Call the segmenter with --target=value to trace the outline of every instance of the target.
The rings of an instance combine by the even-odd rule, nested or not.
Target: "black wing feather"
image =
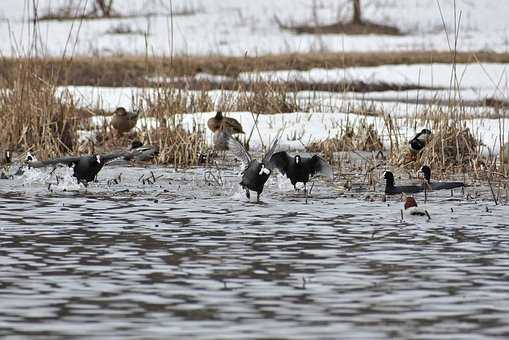
[[[271,168],[276,168],[285,176],[288,172],[288,168],[290,163],[292,159],[287,153],[286,151],[282,151],[280,152],[274,153],[270,158],[268,167]]]
[[[303,161],[303,163],[307,168],[311,176],[313,176],[317,174],[320,174],[328,177],[332,177],[332,169],[329,163],[318,155],[315,155]]]

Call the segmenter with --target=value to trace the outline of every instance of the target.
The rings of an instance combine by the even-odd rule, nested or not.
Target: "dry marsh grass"
[[[59,58],[31,59],[30,62],[36,64],[42,77],[52,76],[57,85],[135,86],[150,86],[147,77],[156,76],[191,76],[202,72],[218,75],[224,75],[234,77],[242,72],[271,71],[292,69],[299,70],[308,70],[314,68],[337,68],[367,66],[377,66],[389,64],[448,63],[461,63],[494,62],[509,63],[509,53],[477,52],[457,52],[453,58],[449,52],[411,51],[407,52],[357,53],[353,52],[339,53],[314,53],[232,57],[213,55],[204,57],[198,56],[177,56],[173,58],[122,56]],[[16,73],[17,64],[24,59],[2,58],[0,62],[0,77],[4,78]]]
[[[79,117],[77,117],[73,100],[64,94],[58,95],[55,86],[48,80],[38,77],[35,65],[28,63],[19,63],[17,70],[17,77],[3,80],[0,95],[0,139],[4,148],[12,150],[30,150],[37,149],[42,157],[57,156],[66,153],[71,153],[77,150],[77,146],[75,142],[75,132],[79,126]]]

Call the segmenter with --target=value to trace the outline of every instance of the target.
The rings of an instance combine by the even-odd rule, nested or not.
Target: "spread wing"
[[[230,135],[226,134],[226,140],[228,148],[232,153],[234,156],[239,158],[243,164],[243,169],[246,169],[248,165],[252,160],[251,156],[249,154],[240,142],[230,136]]]
[[[274,153],[270,158],[269,163],[267,166],[271,169],[276,168],[284,175],[288,174],[287,173],[289,164],[290,164],[291,158],[287,153],[286,151],[282,151],[280,152]]]
[[[135,151],[120,151],[118,152],[112,153],[104,155],[101,155],[101,159],[104,164],[107,164],[115,160],[120,158],[127,159],[128,156],[134,152]]]
[[[49,160],[41,161],[31,161],[27,162],[28,167],[31,168],[39,168],[51,166],[54,166],[58,164],[61,164],[69,166],[73,165],[74,163],[78,161],[80,157],[69,156],[67,157],[57,158]]]
[[[333,177],[333,172],[331,167],[329,163],[324,159],[317,155],[314,155],[314,156],[304,161],[303,160],[304,165],[308,168],[310,173],[312,176],[317,175],[322,175],[331,178]]]

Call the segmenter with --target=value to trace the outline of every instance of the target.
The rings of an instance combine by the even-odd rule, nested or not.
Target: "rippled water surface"
[[[206,181],[203,169],[176,172],[153,167],[155,184],[143,183],[143,178],[151,177],[150,169],[109,167],[100,173],[99,180],[87,189],[54,185],[49,189],[44,181],[27,182],[27,178],[0,181],[0,334],[6,339],[65,339],[75,337],[103,339],[179,338],[208,339],[280,338],[307,339],[367,338],[372,339],[412,338],[416,339],[487,338],[497,335],[509,336],[509,208],[484,200],[467,200],[459,193],[451,198],[449,192],[433,192],[427,207],[432,220],[423,217],[401,216],[399,199],[371,202],[358,197],[343,196],[331,183],[317,182],[308,203],[282,179],[271,179],[261,204],[249,203],[237,187],[235,174],[224,174],[225,185],[218,186]],[[121,174],[121,183],[113,186],[109,180]]]

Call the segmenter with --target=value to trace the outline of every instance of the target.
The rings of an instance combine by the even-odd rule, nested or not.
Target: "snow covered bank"
[[[372,21],[392,25],[401,29],[406,35],[397,37],[391,36],[297,35],[279,28],[276,18],[285,23],[329,24],[341,20],[349,20],[351,13],[350,5],[346,1],[328,0],[277,0],[240,1],[236,0],[213,1],[209,0],[173,0],[175,14],[186,10],[188,15],[175,16],[171,23],[169,2],[154,0],[118,0],[116,11],[121,14],[134,17],[87,21],[82,25],[68,21],[59,22],[53,21],[40,23],[40,44],[46,54],[60,56],[67,47],[67,53],[83,55],[140,54],[168,55],[172,52],[181,55],[205,55],[213,53],[236,56],[288,52],[329,51],[368,51],[449,50],[437,0],[412,0],[398,1],[376,0],[368,1],[363,4],[363,17]],[[456,0],[458,14],[461,10],[462,17],[458,49],[464,51],[476,51],[480,50],[504,52],[508,51],[506,15],[509,11],[509,2],[505,0],[482,1]],[[5,39],[0,40],[0,52],[4,55],[15,55],[30,48],[31,43],[27,37],[28,27],[27,19],[33,16],[32,10],[25,10],[26,1],[16,0],[3,0],[0,10],[0,32]],[[454,32],[453,0],[439,0],[448,32]],[[39,5],[39,16],[49,8],[56,9],[64,0],[40,0]],[[120,26],[131,29],[132,34],[111,34]],[[74,1],[83,7],[86,1]],[[89,8],[93,1],[88,1]]]

